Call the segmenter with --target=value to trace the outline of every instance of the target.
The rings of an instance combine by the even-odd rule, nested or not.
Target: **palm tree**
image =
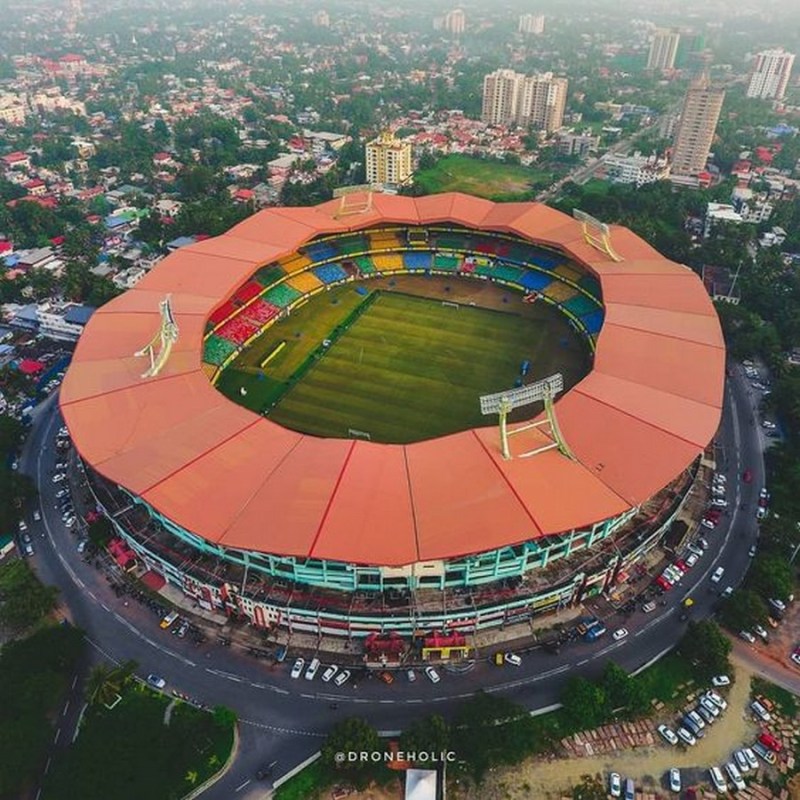
[[[100,664],[93,668],[88,678],[87,683],[86,695],[90,704],[96,704],[109,705],[117,696],[121,688],[117,669],[107,664]]]

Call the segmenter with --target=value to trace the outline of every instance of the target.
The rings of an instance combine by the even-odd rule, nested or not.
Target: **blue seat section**
[[[519,279],[519,284],[526,289],[530,290],[541,291],[545,288],[552,282],[552,278],[550,276],[534,271],[529,270]]]
[[[318,262],[334,258],[339,254],[338,250],[331,242],[318,242],[309,245],[301,250],[314,262]]]
[[[587,332],[591,335],[599,332],[602,326],[604,317],[604,311],[600,309],[584,316],[581,319],[586,328]]]
[[[591,295],[599,300],[601,296],[601,291],[599,281],[593,276],[589,275],[585,275],[578,282],[579,286],[587,290]]]
[[[532,250],[529,254],[529,259],[531,263],[548,270],[554,269],[562,263],[563,263],[563,258],[540,250]]]
[[[337,282],[346,279],[348,276],[344,268],[337,262],[332,264],[327,264],[317,267],[312,268],[312,272],[324,283],[328,284]]]
[[[432,264],[432,254],[427,251],[412,251],[403,253],[403,264],[406,269],[411,271],[418,270],[427,270],[431,268]]]

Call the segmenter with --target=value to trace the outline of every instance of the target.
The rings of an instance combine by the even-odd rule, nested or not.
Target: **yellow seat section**
[[[557,275],[576,283],[586,274],[567,264],[562,264],[552,271]]]
[[[306,271],[295,275],[286,281],[287,284],[304,294],[311,292],[323,285],[323,284],[312,272]]]
[[[369,235],[370,250],[394,249],[398,248],[402,243],[399,237],[395,232],[389,231],[378,231]]]
[[[403,263],[402,256],[396,253],[388,253],[384,254],[376,254],[371,257],[377,271],[387,271],[403,269]]]
[[[577,292],[575,289],[568,285],[554,280],[549,286],[544,289],[544,294],[559,303],[563,303],[575,296]]]
[[[277,262],[285,272],[290,275],[301,271],[307,268],[313,263],[311,259],[304,255],[300,254],[293,254],[282,259]]]

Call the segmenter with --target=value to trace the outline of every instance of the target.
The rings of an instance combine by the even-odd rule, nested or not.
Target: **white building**
[[[541,14],[535,14],[528,13],[520,15],[518,30],[521,33],[528,35],[540,35],[544,33],[545,27],[545,17]]]
[[[615,183],[635,185],[636,188],[665,179],[669,176],[670,166],[666,157],[656,155],[644,156],[638,150],[632,155],[627,156],[616,154],[611,154],[606,156],[603,161],[607,179]]]
[[[507,69],[500,69],[485,76],[483,86],[482,109],[482,121],[488,124],[531,126],[549,133],[562,128],[569,81],[565,78],[555,77],[552,72],[540,73],[529,76]]]
[[[789,80],[795,58],[794,54],[788,53],[780,48],[760,52],[754,57],[753,66],[746,94],[748,98],[780,99],[784,97]]]
[[[648,55],[647,70],[670,70],[674,69],[676,55],[680,39],[680,35],[678,31],[670,29],[656,29]]]
[[[708,203],[704,225],[704,238],[708,238],[713,228],[719,224],[734,224],[738,225],[744,222],[742,215],[737,211],[732,204],[714,203]]]

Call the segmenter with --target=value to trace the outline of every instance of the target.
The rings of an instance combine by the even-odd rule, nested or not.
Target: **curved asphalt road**
[[[163,633],[152,613],[135,603],[126,607],[111,591],[100,573],[83,562],[75,547],[75,538],[63,527],[54,495],[58,487],[49,479],[56,459],[53,440],[61,421],[52,398],[39,409],[20,461],[20,468],[38,481],[43,522],[29,522],[37,551],[33,563],[43,581],[58,586],[72,621],[84,629],[96,650],[112,660],[136,659],[143,674],[154,672],[164,676],[170,685],[210,705],[223,704],[234,709],[242,720],[240,753],[230,772],[203,794],[203,798],[262,797],[267,787],[254,781],[255,770],[264,763],[278,760],[274,775],[279,776],[317,750],[331,724],[343,715],[362,715],[381,730],[399,730],[425,712],[449,713],[459,701],[479,688],[503,694],[533,710],[557,703],[564,680],[571,674],[596,674],[610,657],[628,671],[636,670],[668,649],[685,629],[678,619],[679,602],[690,593],[695,601],[694,618],[710,615],[717,597],[709,581],[710,571],[724,565],[726,575],[718,588],[740,583],[749,564],[748,549],[758,536],[754,515],[760,488],[764,485],[763,442],[759,424],[752,424],[754,398],[738,367],[733,377],[727,381],[725,410],[719,436],[718,464],[728,478],[728,513],[708,538],[712,547],[676,589],[663,596],[669,604],[648,616],[637,612],[624,623],[631,635],[617,644],[606,637],[593,644],[579,642],[565,646],[559,655],[531,652],[525,656],[521,667],[499,669],[481,661],[469,673],[454,675],[441,671],[442,681],[435,687],[421,676],[413,685],[401,679],[389,688],[376,680],[361,681],[357,690],[348,684],[338,690],[318,681],[290,680],[286,665],[273,671],[242,653],[207,644],[200,648]],[[744,484],[740,477],[746,468],[753,474],[752,484]],[[78,718],[64,724],[70,741]],[[339,705],[336,711],[328,707],[333,700]]]

